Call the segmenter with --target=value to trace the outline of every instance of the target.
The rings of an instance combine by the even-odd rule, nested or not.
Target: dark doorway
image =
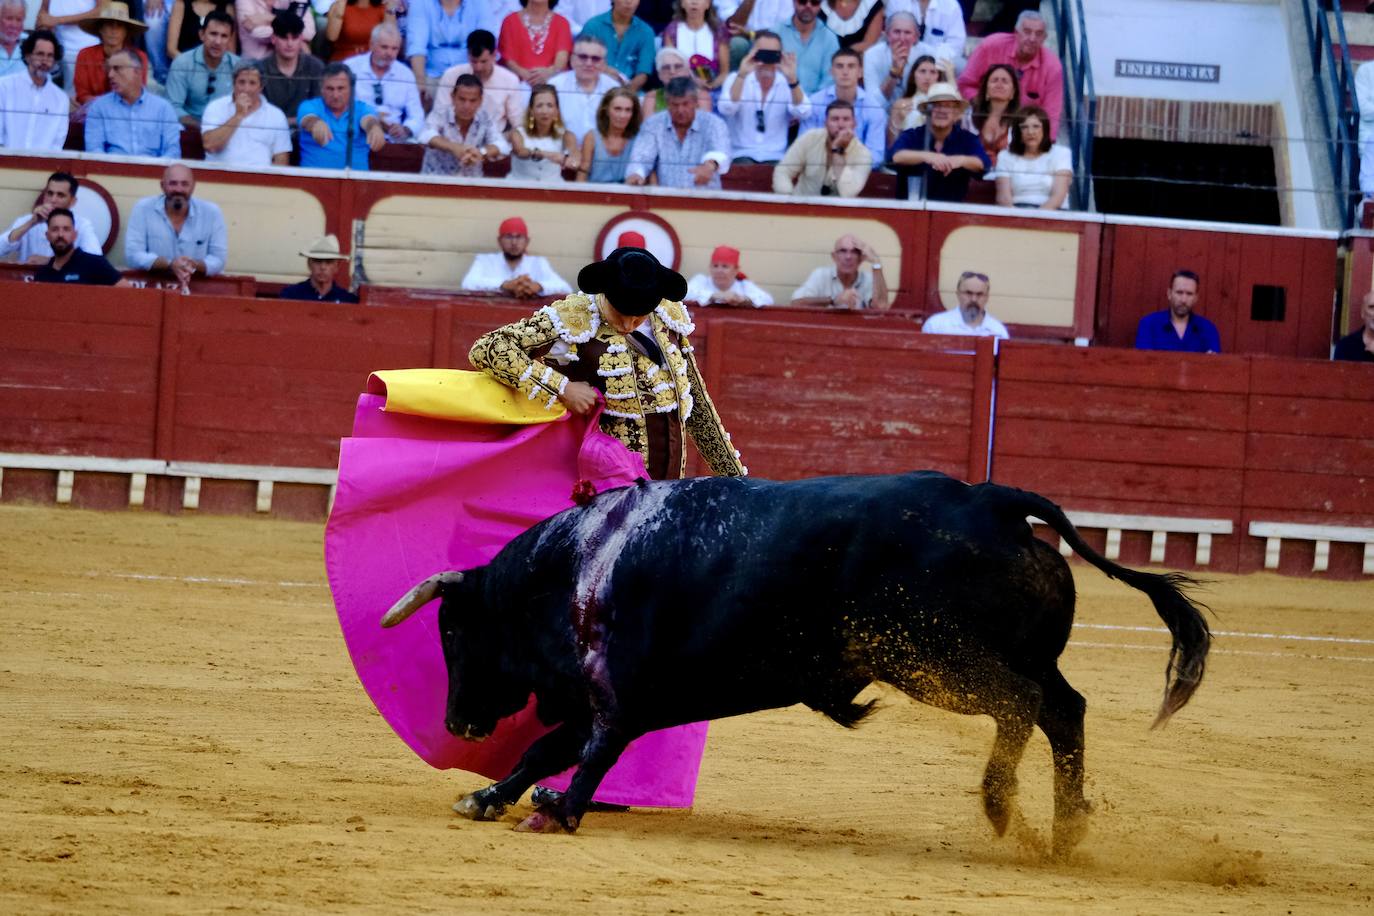
[[[1267,147],[1101,138],[1094,140],[1092,168],[1097,211],[1109,213],[1273,225],[1281,224],[1273,148]]]

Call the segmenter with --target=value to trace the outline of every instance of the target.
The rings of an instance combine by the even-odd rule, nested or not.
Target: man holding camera
[[[810,112],[810,105],[797,77],[796,55],[784,53],[781,38],[774,32],[764,30],[756,33],[753,47],[741,63],[739,70],[730,74],[721,88],[718,109],[729,127],[735,164],[777,163],[786,151],[788,130],[792,120],[803,120]]]

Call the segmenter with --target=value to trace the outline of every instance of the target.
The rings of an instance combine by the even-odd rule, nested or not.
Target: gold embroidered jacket
[[[683,430],[690,434],[703,458],[717,476],[742,476],[747,473],[705,389],[687,336],[695,330],[684,305],[664,300],[649,317],[655,341],[663,353],[665,366],[661,366],[629,344],[627,338],[602,320],[596,296],[576,293],[538,309],[533,315],[485,334],[475,342],[468,357],[474,367],[552,409],[571,375],[604,391],[607,405],[601,416],[601,428],[649,461],[648,414],[675,414],[679,442]],[[594,376],[581,357],[596,361]],[[678,477],[685,471],[685,460],[679,462]]]

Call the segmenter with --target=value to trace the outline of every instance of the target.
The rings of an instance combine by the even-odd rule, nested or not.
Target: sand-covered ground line
[[[1038,732],[1020,769],[1024,835],[995,839],[975,794],[993,734],[990,720],[955,716],[884,691],[882,712],[851,733],[800,707],[714,723],[694,811],[589,815],[575,836],[524,835],[509,829],[530,808],[523,802],[497,824],[461,821],[448,806],[483,781],[466,773],[434,771],[412,755],[375,712],[352,672],[323,579],[322,526],[261,519],[168,516],[5,505],[0,514],[0,913],[406,912],[617,913],[1287,913],[1374,912],[1374,703],[1374,583],[1217,576],[1206,595],[1219,636],[1205,685],[1165,730],[1148,731],[1159,697],[1168,644],[1145,597],[1079,567],[1079,627],[1061,665],[1088,701],[1088,793],[1097,806],[1088,837],[1067,863],[1046,863],[1034,850],[1050,814],[1048,745]]]

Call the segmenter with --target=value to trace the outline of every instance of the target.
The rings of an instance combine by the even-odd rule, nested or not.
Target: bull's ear
[[[393,606],[383,617],[380,622],[382,627],[387,628],[395,626],[407,618],[422,606],[443,594],[447,588],[462,583],[465,574],[458,571],[446,571],[432,576],[415,586]]]

